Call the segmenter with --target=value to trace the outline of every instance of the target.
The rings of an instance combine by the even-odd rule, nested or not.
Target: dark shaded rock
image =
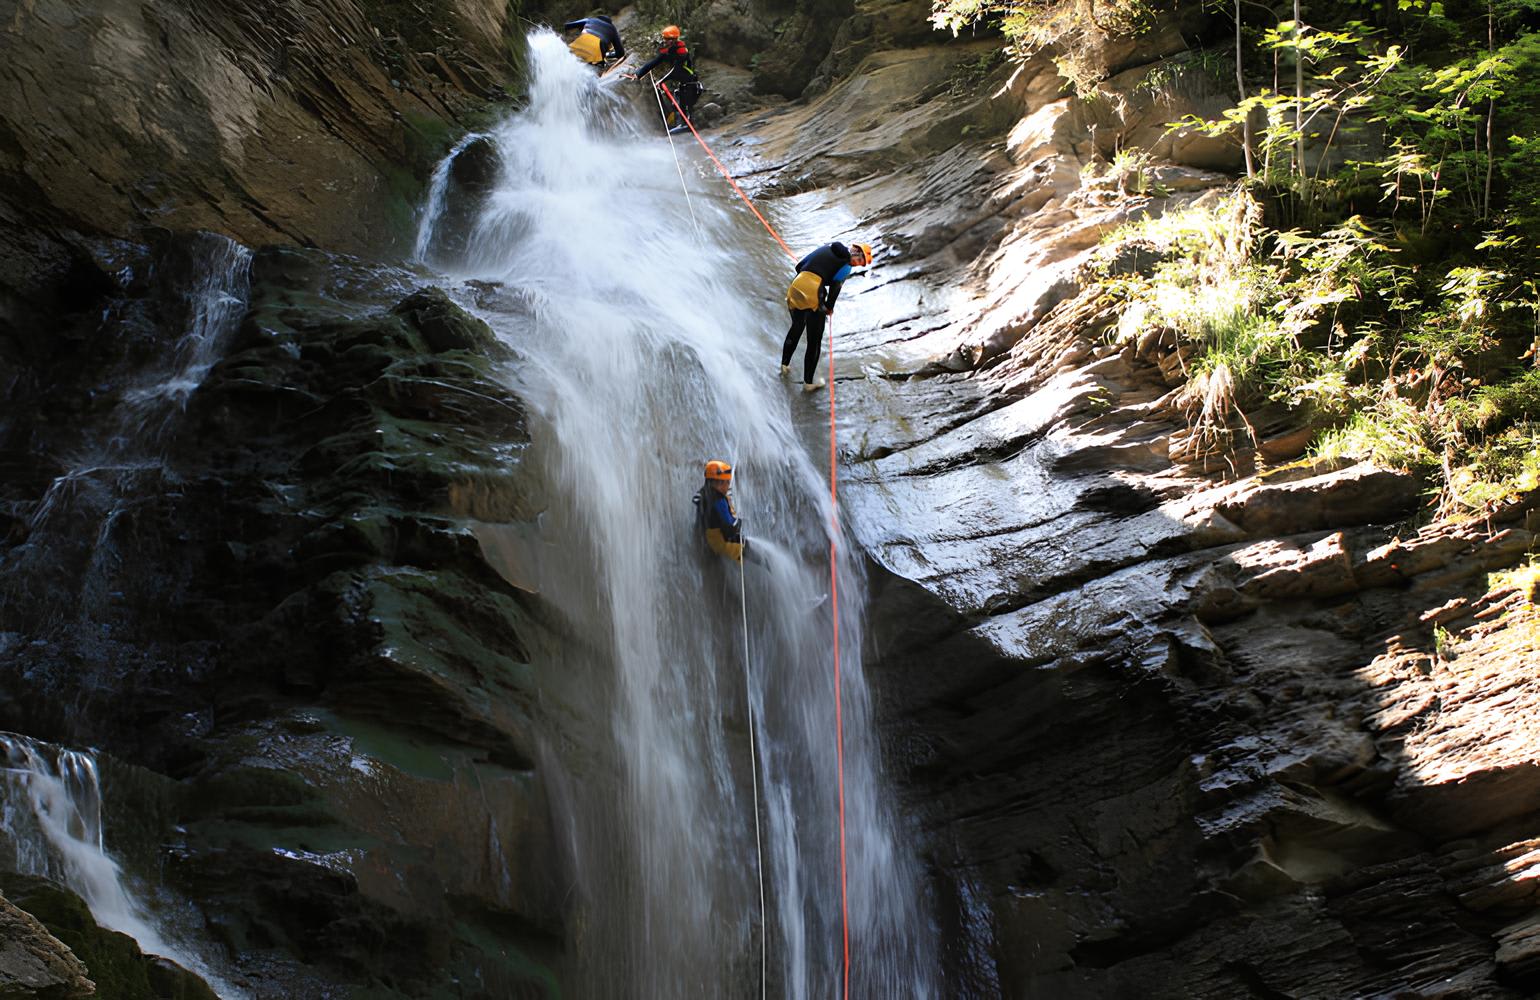
[[[394,307],[393,313],[403,317],[422,335],[431,351],[471,350],[484,354],[500,353],[501,349],[495,336],[485,322],[471,316],[457,305],[438,287],[429,287],[413,294]]]
[[[8,571],[47,558],[51,574],[6,573],[0,619],[10,665],[0,686],[0,718],[66,742],[88,743],[177,779],[150,794],[116,771],[112,782],[139,825],[126,858],[201,906],[260,999],[321,996],[346,988],[399,997],[428,995],[448,981],[499,983],[500,995],[529,995],[547,981],[565,933],[550,809],[534,764],[538,616],[487,560],[475,529],[520,524],[544,505],[521,460],[530,435],[523,405],[496,376],[495,336],[438,289],[415,289],[408,275],[310,251],[268,249],[252,261],[249,309],[150,461],[69,473],[48,468],[45,457],[112,426],[113,409],[27,428],[0,456],[25,473],[6,477],[0,491],[8,517],[28,530],[0,547]],[[104,346],[94,369],[109,386],[145,361],[125,344],[170,318],[181,301],[151,281],[121,283],[92,337]],[[56,412],[66,395],[40,378],[16,405]],[[46,500],[56,521],[31,517]]]
[[[758,60],[754,65],[754,83],[758,91],[794,98],[800,96],[811,81],[833,42],[831,27],[850,15],[855,9],[854,0],[798,0],[795,12],[779,25],[775,41],[765,50],[758,53]]]
[[[0,888],[11,901],[35,917],[83,963],[97,990],[95,995],[130,1000],[218,1000],[217,995],[201,978],[165,959],[143,954],[132,937],[98,926],[84,902],[72,892],[43,878],[0,872]],[[89,993],[58,993],[60,997],[93,995]]]
[[[33,998],[40,1000],[75,1000],[96,995],[95,985],[87,976],[87,968],[64,943],[52,935],[37,918],[0,896],[0,997]]]

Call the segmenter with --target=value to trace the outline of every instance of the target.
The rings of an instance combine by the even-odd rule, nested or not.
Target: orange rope
[[[735,191],[779,245],[794,260],[798,259],[796,255],[756,207],[735,181],[727,169],[715,155],[696,129],[670,89],[663,82],[658,86],[670,99],[678,111],[681,120],[687,125],[697,141]]]
[[[833,668],[837,755],[837,770],[843,969],[843,999],[850,1000],[850,946],[843,743],[842,699],[839,636],[837,541],[839,530],[837,488],[837,465],[833,336],[832,315],[827,330],[829,413],[829,464],[831,507],[831,529],[829,550],[833,631]],[[668,96],[694,137],[730,185],[774,239],[793,260],[798,259],[795,254],[742,190],[696,129],[670,89],[663,82],[658,87]]]

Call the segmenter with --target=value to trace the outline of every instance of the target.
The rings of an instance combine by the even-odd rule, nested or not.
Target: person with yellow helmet
[[[804,333],[807,339],[803,370],[803,389],[810,392],[824,385],[816,376],[826,317],[831,315],[843,284],[853,268],[868,266],[872,260],[871,245],[858,243],[847,248],[843,243],[835,242],[818,248],[796,264],[797,274],[787,291],[786,300],[791,316],[791,326],[784,341],[781,362],[781,375],[788,375],[793,354]]]
[[[630,75],[632,79],[645,79],[653,69],[667,62],[670,67],[656,85],[672,84],[670,89],[687,119],[704,89],[697,77],[693,58],[683,40],[681,29],[675,25],[667,25],[660,34],[660,47],[657,55]],[[669,116],[676,110],[671,106],[672,102],[664,98],[664,107]],[[674,127],[679,127],[684,123],[676,123]]]
[[[742,562],[747,543],[742,537],[740,520],[737,516],[729,492],[731,488],[733,471],[729,462],[712,459],[704,464],[705,483],[695,498],[697,522],[713,552],[737,562]]]
[[[600,14],[593,17],[579,19],[564,23],[564,30],[580,30],[578,37],[569,44],[569,49],[582,61],[600,69],[606,58],[625,59],[625,51],[618,31],[609,16]]]

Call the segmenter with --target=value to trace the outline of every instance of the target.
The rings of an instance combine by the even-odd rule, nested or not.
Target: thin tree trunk
[[[1268,140],[1264,147],[1264,155],[1263,174],[1269,183],[1273,178],[1273,159],[1276,143],[1273,139],[1274,131],[1274,122],[1273,113],[1270,109],[1267,113],[1267,134]],[[1271,94],[1275,97],[1280,93],[1279,86],[1279,76],[1280,66],[1279,51],[1275,48],[1273,52],[1273,74]],[[1281,126],[1281,115],[1278,122]]]
[[[1235,69],[1239,100],[1243,105],[1247,98],[1246,88],[1243,72],[1242,25],[1242,0],[1235,0]],[[1242,120],[1242,134],[1244,155],[1247,175],[1249,179],[1254,178],[1256,174],[1252,144],[1251,110],[1247,109]]]
[[[1487,160],[1481,216],[1483,220],[1489,218],[1495,158],[1493,139],[1495,112],[1495,95],[1489,97],[1489,104],[1486,125],[1486,140]],[[1495,54],[1495,26],[1492,5],[1489,0],[1488,7],[1489,55]]]
[[[1302,177],[1305,171],[1304,105],[1303,94],[1303,80],[1302,17],[1301,0],[1293,0],[1294,38],[1296,44],[1295,61],[1296,133],[1296,173]]]

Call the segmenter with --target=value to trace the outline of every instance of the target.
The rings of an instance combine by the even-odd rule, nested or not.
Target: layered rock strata
[[[1156,337],[1118,339],[1115,314],[1086,285],[1086,265],[1103,237],[1125,221],[1219,195],[1232,151],[1162,125],[1226,99],[1209,91],[1134,87],[1166,53],[1158,35],[1089,102],[1065,92],[1046,60],[998,69],[982,88],[954,88],[970,49],[883,51],[809,109],[763,120],[754,149],[781,169],[763,192],[844,210],[844,228],[820,235],[875,240],[888,262],[846,288],[834,337],[847,521],[874,563],[875,680],[891,723],[890,764],[926,827],[947,929],[950,988],[959,996],[1068,997],[1521,996],[1535,989],[1532,879],[1540,737],[1534,725],[1536,635],[1531,597],[1489,588],[1488,573],[1522,564],[1537,544],[1534,496],[1473,523],[1418,526],[1421,485],[1394,471],[1296,462],[1310,435],[1283,422],[1228,468],[1196,445],[1174,400],[1174,346]],[[1125,143],[1155,150],[1140,179],[1116,176],[1112,154]],[[808,155],[809,133],[837,146],[837,156]]]

